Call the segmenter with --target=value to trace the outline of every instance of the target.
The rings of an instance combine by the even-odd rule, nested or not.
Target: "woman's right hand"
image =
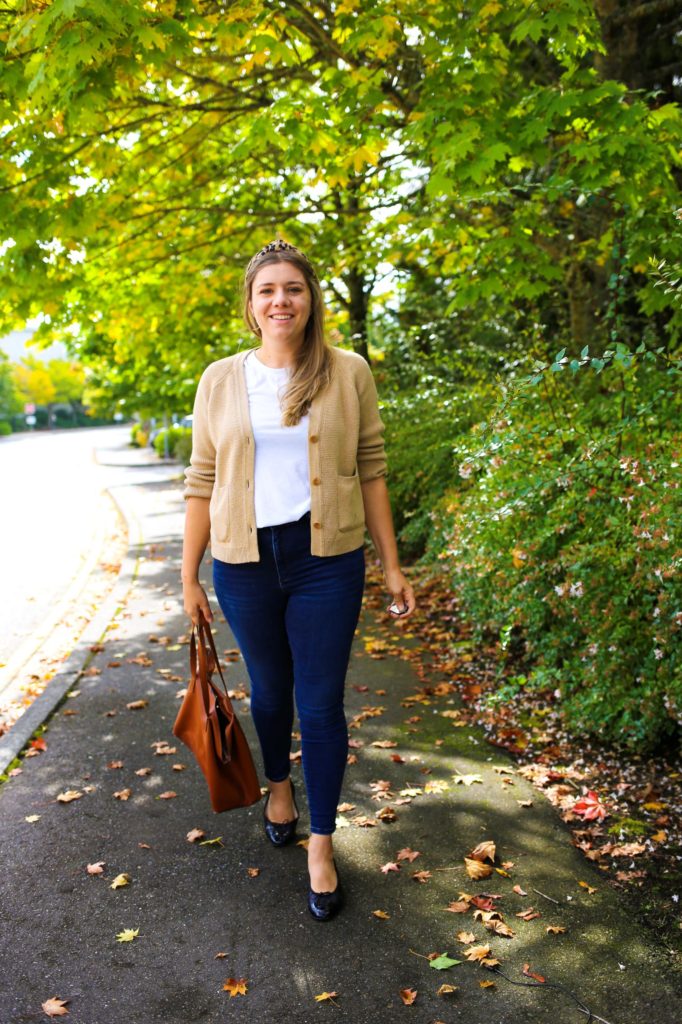
[[[209,624],[213,621],[213,615],[205,592],[198,580],[183,583],[183,593],[184,609],[194,625],[198,624],[199,618],[199,609],[203,613],[204,617]]]

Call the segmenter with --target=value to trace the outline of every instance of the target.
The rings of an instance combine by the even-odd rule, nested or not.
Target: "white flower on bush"
[[[661,660],[664,656],[664,655],[663,651],[659,648],[655,648],[654,651],[654,655],[657,660]]]
[[[461,463],[458,470],[460,476],[466,480],[471,474],[473,470],[473,465],[470,463]]]
[[[575,583],[571,584],[569,594],[570,592],[570,596],[583,596],[583,585],[582,581],[578,581]]]

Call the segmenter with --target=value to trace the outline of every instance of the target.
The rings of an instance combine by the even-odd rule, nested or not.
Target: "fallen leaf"
[[[451,912],[456,913],[466,913],[470,908],[470,903],[467,901],[460,900],[462,901],[453,901],[444,909]]]
[[[598,891],[597,887],[590,886],[587,882],[583,881],[579,881],[578,885],[588,890],[588,894],[592,895]]]
[[[485,980],[483,981],[479,981],[479,986],[482,988],[488,988],[495,987],[496,983],[491,980]]]
[[[70,1002],[70,1000],[63,1000],[55,996],[44,1001],[41,1005],[41,1007],[46,1014],[51,1017],[68,1014],[69,1011],[66,1008],[66,1003]]]
[[[338,994],[336,991],[330,992],[325,991],[320,994],[314,996],[315,1000],[319,1002],[328,1001],[334,1002],[334,998],[338,998]]]
[[[393,807],[387,806],[376,812],[375,817],[383,821],[390,823],[394,822],[398,818],[397,814]]]
[[[223,846],[222,840],[222,836],[219,836],[211,839],[201,840],[198,845],[218,845]]]
[[[420,851],[414,851],[409,848],[404,848],[397,852],[396,857],[397,861],[407,860],[411,863],[418,857],[421,855]]]
[[[385,911],[379,909],[372,911],[372,915],[382,920],[390,919],[390,914]]]
[[[472,946],[467,949],[463,950],[463,955],[465,955],[469,961],[479,961],[488,956],[490,952],[490,945],[480,945],[478,946]]]
[[[513,891],[517,894],[523,897],[527,896],[528,895],[526,891],[524,891],[520,885],[517,885],[513,886]]]
[[[140,699],[126,704],[126,708],[133,710],[141,709],[149,705],[149,701],[145,699]]]
[[[370,744],[373,747],[384,749],[394,748],[398,746],[397,742],[392,741],[388,740],[383,740],[379,741],[375,741]]]
[[[431,877],[431,872],[427,870],[421,870],[423,871],[414,872],[411,876],[412,879],[420,883],[426,883]]]
[[[438,989],[436,993],[437,995],[442,997],[453,993],[458,991],[458,987],[451,984],[447,984],[443,983]]]
[[[177,792],[170,790],[172,791],[165,791],[157,796],[157,799],[171,799],[177,797]]]
[[[230,997],[234,997],[238,995],[246,995],[248,984],[247,979],[244,978],[236,979],[230,976],[223,985],[223,990],[229,991]]]
[[[81,798],[83,794],[76,790],[68,790],[59,794],[56,799],[59,802],[70,802],[77,799]]]
[[[459,931],[456,936],[456,940],[464,944],[471,944],[475,942],[476,937],[474,933],[465,931]]]
[[[135,929],[125,929],[116,935],[116,939],[121,942],[130,942],[134,940],[139,934],[139,928]]]
[[[550,934],[558,934],[565,933],[566,929],[564,926],[547,925],[546,932]]]
[[[120,800],[124,801],[128,800],[132,793],[132,789],[128,788],[122,790],[114,792],[114,797]]]
[[[475,783],[482,783],[483,781],[479,774],[469,774],[467,775],[453,775],[452,777],[456,784],[461,784],[466,786],[470,786]]]
[[[250,877],[257,877],[260,873],[261,869],[258,867],[247,867],[247,872]]]
[[[489,877],[493,872],[492,866],[484,864],[480,861],[468,858],[464,858],[465,866],[468,874],[472,879],[477,880],[483,879]]]
[[[615,846],[610,850],[610,857],[629,857],[638,855],[646,851],[646,845],[641,843],[633,842]]]
[[[529,921],[536,918],[541,916],[540,912],[535,911],[533,907],[531,907],[517,913],[516,916],[524,920]]]
[[[126,873],[121,873],[113,880],[110,886],[113,890],[119,888],[129,885],[132,880],[130,875]]]
[[[576,801],[571,809],[575,813],[581,816],[585,820],[602,820],[609,814],[606,808],[600,801],[596,792],[591,790],[585,792],[583,796]]]
[[[496,852],[496,847],[494,842],[490,841],[484,841],[476,846],[469,855],[470,858],[474,860],[483,861],[487,859],[494,863]]]
[[[447,969],[452,966],[459,965],[462,961],[451,958],[445,952],[439,956],[430,960],[429,965],[433,968],[439,970]]]
[[[205,836],[205,831],[200,828],[195,828],[188,832],[186,836],[187,841],[192,843],[201,838]]]
[[[357,807],[355,804],[345,802],[341,804],[337,807],[338,813],[342,814],[353,810]]]
[[[522,973],[524,976],[532,978],[539,983],[545,983],[545,979],[542,975],[532,972],[528,963],[525,963],[523,967]]]
[[[418,995],[418,991],[410,988],[406,988],[399,990],[399,994],[402,1000],[405,1005],[410,1005],[414,1003]]]
[[[37,814],[33,814],[25,817],[25,821],[29,823],[34,823],[39,820],[41,816]]]
[[[105,866],[105,862],[97,862],[86,865],[87,873],[93,875],[102,874]]]

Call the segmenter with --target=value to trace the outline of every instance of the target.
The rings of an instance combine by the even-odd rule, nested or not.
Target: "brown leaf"
[[[56,996],[44,1001],[40,1006],[47,1015],[53,1017],[61,1015],[65,1015],[69,1012],[66,1008],[66,1003],[70,1002],[70,1000],[62,1000]]]
[[[149,701],[145,699],[138,699],[140,700],[133,701],[126,704],[127,708],[132,710],[141,709],[149,705]]]
[[[257,877],[260,873],[261,869],[258,867],[247,867],[247,872],[250,877]]]
[[[494,841],[484,841],[476,846],[469,855],[470,859],[481,861],[489,860],[494,863],[496,851],[496,847]]]
[[[448,907],[444,908],[446,910],[455,913],[466,913],[470,908],[470,903],[467,901],[460,900],[462,901],[454,901],[449,904]]]
[[[139,776],[146,776],[151,775],[152,769],[148,767],[144,767],[135,771],[135,774]]]
[[[485,922],[485,927],[499,936],[509,938],[514,937],[515,933],[512,928],[500,920],[493,920]]]
[[[523,967],[522,973],[524,976],[532,978],[536,981],[540,983],[544,983],[545,979],[542,975],[532,972],[529,964],[525,963]]]
[[[458,991],[458,986],[450,984],[444,983],[438,989],[436,993],[439,996],[443,997]]]
[[[88,874],[95,875],[101,874],[104,872],[105,862],[98,862],[94,863],[87,864],[86,869]]]
[[[114,797],[120,800],[124,801],[128,800],[132,793],[132,789],[126,788],[119,791],[114,792]]]
[[[398,746],[397,742],[392,741],[388,740],[383,740],[379,741],[375,741],[370,744],[373,747],[384,749],[394,748]]]
[[[517,913],[516,916],[524,920],[529,921],[542,915],[540,913],[535,911],[533,907],[530,907]]]
[[[468,949],[463,950],[463,955],[465,955],[469,961],[479,961],[488,956],[490,952],[490,945],[480,945],[478,946],[472,946]]]
[[[158,799],[171,799],[177,797],[177,793],[171,790],[169,791],[165,791],[157,796]]]
[[[417,990],[410,988],[400,989],[399,992],[400,997],[405,1005],[410,1005],[414,1003],[416,999],[418,994]]]
[[[107,764],[107,768],[114,769],[119,769],[123,768],[124,764],[123,760],[112,760]]]
[[[382,920],[390,919],[390,914],[380,909],[372,911],[372,915]]]
[[[566,929],[564,926],[547,925],[546,932],[550,934],[558,934],[565,933]]]
[[[397,818],[397,814],[393,807],[387,806],[376,812],[376,817],[381,820],[390,823],[394,822]]]
[[[415,872],[411,875],[412,879],[420,883],[426,883],[431,877],[431,872],[427,870],[423,870],[421,871]]]
[[[356,805],[348,802],[344,802],[337,807],[337,812],[342,814],[356,809]]]
[[[492,866],[483,864],[480,861],[468,858],[464,858],[465,866],[468,874],[472,879],[477,880],[483,879],[490,876],[493,872]]]
[[[459,931],[456,936],[456,940],[464,944],[471,944],[475,942],[476,938],[475,934],[471,932],[463,931]]]
[[[513,887],[513,891],[517,894],[524,897],[528,895],[526,891],[524,891],[520,885],[516,885],[514,886]]]
[[[81,798],[83,794],[76,790],[67,790],[67,791],[60,793],[56,798],[57,801],[66,803]]]
[[[638,855],[646,851],[646,845],[641,843],[632,842],[613,847],[610,852],[610,857],[629,857]]]
[[[400,871],[400,864],[393,862],[388,862],[381,866],[381,870],[384,874],[388,874],[390,872],[396,872]]]
[[[482,981],[479,981],[479,986],[482,988],[487,988],[496,987],[496,983],[491,980],[486,980]]]
[[[409,848],[404,848],[399,851],[396,856],[397,861],[407,860],[411,863],[420,855],[420,851],[414,851]]]

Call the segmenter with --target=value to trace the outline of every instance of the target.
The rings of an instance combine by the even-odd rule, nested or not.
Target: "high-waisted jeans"
[[[284,781],[290,774],[291,735],[294,715],[294,694],[300,723],[302,762],[309,806],[312,834],[330,834],[335,831],[335,820],[348,753],[348,732],[344,709],[344,686],[354,632],[359,618],[365,579],[364,547],[339,555],[315,556],[310,553],[310,512],[296,522],[257,528],[260,562],[238,563],[213,560],[213,581],[217,600],[242,652],[251,684],[251,712],[260,743],[267,780]]]

